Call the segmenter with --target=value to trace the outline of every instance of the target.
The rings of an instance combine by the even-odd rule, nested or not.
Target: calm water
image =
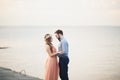
[[[69,54],[70,59],[69,70],[69,74],[70,80],[120,80],[120,27],[62,27],[61,29],[65,30],[64,31],[65,36],[69,42],[70,47]],[[57,27],[0,27],[0,46],[7,46],[10,48],[6,49],[0,49],[0,66],[10,68],[16,71],[20,72],[21,70],[25,70],[26,74],[41,78],[44,78],[45,65],[46,57],[47,59],[47,54],[45,51],[45,45],[44,40],[43,38],[46,33],[51,33],[53,36],[53,43],[57,48],[58,42],[54,35],[54,31],[59,28]]]

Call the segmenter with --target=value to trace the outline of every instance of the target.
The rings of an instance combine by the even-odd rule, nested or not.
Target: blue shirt
[[[60,57],[68,56],[68,50],[69,46],[67,41],[62,35],[62,39],[61,37],[60,42],[58,47],[58,51],[63,51],[65,53],[61,54],[57,55]]]

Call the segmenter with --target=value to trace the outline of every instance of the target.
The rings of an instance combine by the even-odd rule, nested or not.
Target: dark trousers
[[[60,72],[59,73],[61,80],[69,80],[68,74],[68,70],[69,58],[67,57],[59,57],[59,64]]]

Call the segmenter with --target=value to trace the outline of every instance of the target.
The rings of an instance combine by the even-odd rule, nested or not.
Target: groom
[[[62,51],[63,53],[62,54],[58,54],[59,60],[59,64],[60,72],[59,73],[61,80],[69,80],[68,75],[68,66],[69,62],[68,51],[68,46],[69,48],[67,40],[65,39],[63,35],[63,31],[61,30],[57,30],[55,33],[56,38],[60,41],[60,43],[58,47],[58,51]]]

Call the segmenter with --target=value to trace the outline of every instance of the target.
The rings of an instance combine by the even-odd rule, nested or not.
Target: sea
[[[56,48],[57,49],[59,42],[56,38],[54,34],[54,32],[58,29],[62,29],[64,33],[64,36],[67,40],[69,44],[69,57],[70,61],[68,67],[69,67],[68,72],[69,76],[69,80],[120,80],[120,27],[118,26],[62,26],[56,27],[58,26],[1,26],[0,29],[0,47],[9,47],[5,49],[0,49],[0,67],[10,68],[11,69],[18,72],[23,72],[21,73],[25,74],[43,79],[44,79],[45,69],[45,65],[48,54],[46,53],[45,46],[44,35],[48,33],[52,35],[53,39],[53,44]]]

